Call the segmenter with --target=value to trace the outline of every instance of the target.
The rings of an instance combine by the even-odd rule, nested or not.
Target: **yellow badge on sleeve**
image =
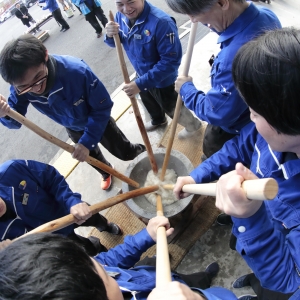
[[[21,190],[25,190],[26,186],[26,182],[27,181],[23,180],[19,183],[19,187]]]

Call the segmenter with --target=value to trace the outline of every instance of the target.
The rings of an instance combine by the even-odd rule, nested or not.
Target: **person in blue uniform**
[[[12,240],[43,224],[62,217],[71,213],[76,219],[77,223],[56,231],[81,244],[85,249],[89,255],[95,255],[101,251],[106,251],[105,247],[101,245],[100,240],[94,237],[85,238],[74,233],[74,228],[80,226],[93,226],[102,231],[106,231],[116,235],[122,234],[121,229],[115,223],[108,223],[107,219],[100,214],[91,214],[88,204],[82,201],[80,193],[73,193],[62,175],[53,167],[47,164],[29,160],[10,160],[0,165],[0,241]]]
[[[140,144],[132,144],[118,127],[110,114],[113,103],[106,89],[103,84],[84,61],[75,57],[60,55],[50,55],[41,41],[30,35],[23,35],[5,45],[0,54],[0,73],[5,81],[11,84],[8,101],[0,94],[0,122],[8,128],[16,129],[20,128],[21,124],[7,116],[8,111],[12,109],[25,116],[30,103],[39,111],[66,128],[69,136],[75,144],[72,157],[80,161],[85,161],[89,155],[111,167],[110,163],[104,157],[98,145],[99,141],[111,154],[122,160],[132,160],[141,153],[145,151],[145,146]],[[112,176],[101,169],[94,167],[102,175],[101,182],[101,189],[106,190],[112,185]]]
[[[254,274],[240,278],[234,283],[234,287],[252,286],[257,294],[253,299],[299,299],[300,269],[299,243],[300,239],[300,158],[300,120],[299,116],[300,104],[299,98],[300,90],[300,42],[300,31],[292,28],[286,28],[267,32],[261,36],[243,46],[239,51],[234,59],[232,72],[235,85],[241,96],[249,107],[252,123],[248,124],[241,132],[239,136],[227,142],[220,151],[216,153],[191,172],[190,176],[179,177],[175,186],[174,191],[178,198],[188,196],[180,190],[184,184],[193,183],[204,183],[211,182],[220,178],[217,187],[216,206],[232,217],[233,225],[232,233],[236,241],[234,247],[246,261]],[[279,188],[278,195],[271,201],[252,201],[247,199],[241,187],[241,183],[245,180],[273,177],[278,182]]]
[[[156,217],[150,220],[146,228],[133,236],[127,236],[123,243],[111,249],[92,258],[82,251],[82,249],[65,238],[49,234],[34,234],[16,241],[0,252],[0,297],[4,300],[19,298],[25,298],[29,300],[46,298],[53,299],[64,299],[73,300],[77,299],[112,300],[130,299],[135,300],[156,299],[173,300],[177,299],[196,300],[236,300],[237,298],[232,292],[223,288],[215,287],[209,288],[212,279],[216,274],[208,271],[187,275],[182,275],[186,278],[204,276],[209,277],[209,281],[204,288],[188,286],[178,273],[172,273],[172,282],[160,288],[155,288],[155,267],[146,265],[135,266],[143,252],[155,244],[157,228],[161,226],[166,226],[168,236],[172,233],[168,220],[164,217]]]
[[[270,10],[266,8],[257,6],[252,3],[245,0],[222,0],[218,1],[214,0],[166,0],[167,4],[175,12],[188,15],[192,22],[200,22],[208,27],[219,35],[217,43],[220,44],[220,51],[217,55],[214,53],[210,60],[211,68],[210,79],[211,77],[211,89],[206,93],[196,88],[192,81],[192,77],[179,75],[175,83],[175,89],[181,96],[187,108],[193,111],[199,119],[208,122],[204,136],[203,145],[204,159],[221,149],[224,143],[228,140],[239,134],[242,128],[250,122],[250,115],[247,106],[243,101],[235,87],[232,78],[231,72],[233,59],[239,48],[247,42],[267,30],[273,29],[282,27],[280,22],[275,14]]]
[[[115,46],[113,36],[119,34],[120,40],[137,74],[137,78],[129,84],[125,84],[123,89],[128,96],[131,97],[139,93],[142,101],[148,112],[152,120],[145,124],[146,130],[151,131],[158,127],[167,123],[166,114],[173,119],[178,94],[177,94],[174,88],[174,83],[178,73],[178,68],[180,64],[182,56],[182,50],[176,26],[175,20],[164,12],[145,0],[128,1],[126,0],[116,0],[116,4],[118,11],[115,17],[115,22],[109,22],[106,26],[106,32],[105,43],[111,47]],[[185,127],[178,135],[179,138],[187,138],[193,136],[201,126],[201,122],[183,105],[181,109],[181,113],[179,117],[178,123]]]
[[[63,17],[60,9],[56,0],[40,0],[37,2],[37,6],[38,5],[44,10],[48,9],[52,14],[54,18],[61,27],[62,27],[60,31],[64,32],[68,30],[70,27],[69,25]],[[43,3],[47,3],[46,4],[45,6],[39,5]]]

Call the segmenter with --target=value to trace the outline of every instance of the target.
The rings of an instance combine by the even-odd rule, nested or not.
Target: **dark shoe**
[[[66,30],[70,29],[70,27],[65,27],[67,28],[63,28],[62,31],[63,32],[68,31]]]
[[[222,226],[227,225],[233,225],[233,223],[231,218],[232,217],[224,213],[220,213],[222,214],[219,214],[216,220],[216,222],[217,224]]]
[[[202,154],[201,158],[201,162],[204,162],[207,158],[208,157],[204,154]]]
[[[217,275],[219,271],[219,266],[217,262],[214,262],[212,263],[206,267],[205,272],[209,274],[211,278],[211,279],[217,276]]]
[[[238,298],[240,300],[258,300],[257,296],[256,295],[252,295],[246,294],[248,295],[243,295]]]
[[[242,288],[245,287],[250,286],[250,283],[248,275],[250,275],[248,274],[246,275],[244,275],[235,280],[232,284],[232,287],[238,289],[238,288]]]
[[[110,222],[105,230],[105,231],[114,235],[122,235],[123,233],[122,229],[116,224],[111,222]]]
[[[158,124],[153,124],[152,121],[147,122],[145,125],[146,132],[147,131],[151,131],[155,129],[160,126],[166,125],[168,122],[166,118],[165,117],[164,121]]]
[[[102,35],[102,31],[101,33],[97,33],[97,38],[100,38]]]
[[[60,32],[62,32],[64,28],[62,27],[60,30]]]
[[[146,147],[144,145],[140,144],[139,145],[138,143],[139,147],[136,151],[136,156],[135,157],[146,151]]]
[[[95,252],[94,251],[87,254],[91,255],[89,256],[94,256],[101,252],[106,252],[108,251],[106,247],[103,245],[101,243],[99,239],[99,238],[92,236],[91,236],[87,238],[89,239],[89,240],[93,245]]]

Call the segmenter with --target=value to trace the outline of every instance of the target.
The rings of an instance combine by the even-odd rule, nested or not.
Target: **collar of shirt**
[[[231,25],[221,33],[220,34],[219,38],[217,43],[221,43],[229,39],[243,31],[253,20],[259,13],[259,11],[257,7],[252,3],[250,3],[248,7],[241,15],[237,17]]]

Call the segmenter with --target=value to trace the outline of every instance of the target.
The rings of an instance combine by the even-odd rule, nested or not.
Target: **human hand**
[[[140,90],[137,85],[134,81],[130,82],[129,84],[125,84],[123,88],[123,90],[127,95],[129,97],[133,97],[140,92]]]
[[[79,225],[83,223],[92,216],[92,214],[87,204],[83,202],[75,205],[71,207],[70,212],[76,219],[76,223]]]
[[[166,235],[168,236],[172,234],[174,230],[174,228],[170,228],[170,224],[168,219],[166,217],[162,216],[157,216],[153,218],[149,220],[149,221],[146,228],[148,233],[154,241],[156,241],[157,233],[157,229],[160,227],[165,227],[166,229]]]
[[[161,287],[154,288],[147,298],[147,300],[160,300],[158,299],[165,300],[204,300],[204,298],[199,294],[192,291],[188,286],[177,281],[173,281]]]
[[[263,201],[247,199],[244,191],[241,186],[244,180],[252,180],[258,177],[240,163],[237,163],[234,171],[232,171],[220,177],[219,181],[217,182],[216,195],[216,207],[223,211],[227,214],[239,218],[247,218],[251,216],[257,212],[262,205]]]
[[[190,81],[191,83],[193,80],[191,76],[187,76],[179,75],[176,80],[175,83],[175,89],[178,94],[180,93],[180,90],[183,84]]]
[[[89,155],[89,149],[87,148],[83,145],[79,143],[74,145],[75,150],[74,151],[72,154],[72,156],[73,158],[79,160],[77,161],[84,162],[86,160]]]
[[[2,250],[12,243],[12,241],[8,239],[4,240],[0,242],[0,252]]]
[[[7,103],[7,99],[6,101],[5,97],[0,94],[0,117],[4,117],[8,114],[10,110],[10,106]]]
[[[106,31],[106,35],[111,38],[112,38],[114,34],[115,35],[119,33],[119,24],[115,22],[111,21],[109,21],[106,25],[105,27]]]
[[[191,194],[189,193],[187,193],[182,191],[182,187],[187,184],[194,184],[196,183],[192,177],[190,176],[179,176],[173,190],[174,193],[176,198],[179,200],[187,197]]]

